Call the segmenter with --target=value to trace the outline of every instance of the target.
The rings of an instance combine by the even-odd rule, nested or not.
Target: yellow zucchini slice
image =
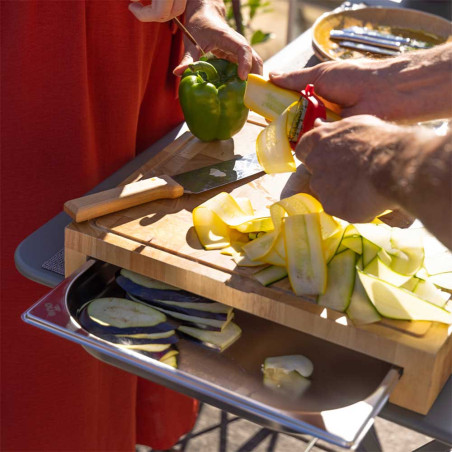
[[[288,276],[294,293],[298,295],[316,295],[324,292],[326,285],[326,265],[322,245],[319,215],[318,213],[308,213],[310,214],[293,215],[284,219],[283,226],[286,254]]]
[[[269,217],[262,217],[260,218],[255,218],[239,225],[235,227],[239,231],[243,233],[258,232],[264,231],[265,232],[270,231],[274,229],[273,220]]]
[[[259,133],[256,142],[256,153],[259,161],[265,172],[269,174],[291,172],[296,171],[296,164],[292,152],[287,133],[287,126],[290,108],[295,108],[296,104],[286,110],[271,123]]]
[[[300,95],[299,93],[279,87],[259,75],[253,74],[248,74],[247,83],[244,99],[245,106],[251,110],[271,121],[275,120],[279,116],[283,113],[286,108],[295,102],[298,102]]]
[[[218,216],[218,215],[208,208],[201,205],[193,210],[193,223],[199,240],[206,250],[221,249],[230,246],[230,229]]]

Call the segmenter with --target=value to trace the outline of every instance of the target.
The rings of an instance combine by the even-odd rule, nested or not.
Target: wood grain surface
[[[403,375],[391,398],[392,402],[423,414],[427,413],[451,372],[452,364],[452,344],[450,328],[445,325],[429,322],[386,321],[356,328],[343,314],[320,307],[311,299],[293,295],[287,280],[265,288],[251,277],[256,268],[238,268],[232,260],[218,251],[206,251],[201,247],[193,227],[191,211],[198,205],[221,191],[229,191],[232,195],[249,197],[256,210],[298,192],[309,192],[309,175],[301,165],[295,174],[264,175],[247,182],[241,182],[197,195],[186,195],[176,199],[160,200],[134,207],[79,224],[73,223],[67,227],[65,241],[66,268],[68,274],[78,268],[85,257],[90,256],[132,270],[232,306],[236,308],[389,362],[403,368]],[[162,174],[172,175],[255,151],[255,140],[262,127],[259,121],[246,124],[243,130],[232,139],[224,142],[202,143],[187,132],[163,150],[123,182],[127,183]]]

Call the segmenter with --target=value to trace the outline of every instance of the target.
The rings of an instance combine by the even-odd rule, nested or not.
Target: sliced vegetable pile
[[[135,351],[172,366],[177,367],[177,357],[178,352],[174,345],[178,340],[174,326],[168,323],[165,315],[145,304],[122,298],[99,298],[88,302],[80,311],[78,317],[80,325],[90,333],[123,349]]]
[[[126,292],[127,298],[104,298],[92,300],[81,309],[78,318],[80,323],[88,332],[122,348],[139,352],[177,368],[177,358],[178,352],[176,346],[180,335],[207,347],[222,352],[241,337],[241,328],[232,321],[234,315],[233,308],[122,268],[116,279],[117,284]]]
[[[240,266],[257,266],[254,276],[261,284],[268,285],[287,277],[295,294],[315,296],[318,304],[345,313],[357,324],[377,322],[383,317],[395,319],[435,321],[448,324],[452,323],[449,300],[452,287],[452,255],[444,249],[440,250],[440,259],[424,261],[425,252],[423,244],[424,229],[403,229],[390,227],[377,219],[368,224],[350,224],[325,213],[320,203],[310,195],[298,194],[272,204],[267,212],[255,213],[249,200],[245,198],[235,198],[227,193],[221,193],[193,209],[193,223],[200,241],[206,250],[220,249],[223,254],[228,254]]]

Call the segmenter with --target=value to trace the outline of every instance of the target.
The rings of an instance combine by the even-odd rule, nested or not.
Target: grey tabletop
[[[63,256],[64,242],[64,229],[71,222],[71,218],[63,212],[50,220],[23,240],[17,248],[15,254],[15,263],[19,272],[27,278],[36,282],[51,287],[55,287],[64,280]],[[383,418],[438,440],[452,446],[452,377],[450,377],[429,413],[424,416],[388,403],[379,414]],[[281,72],[306,66],[311,66],[319,62],[313,54],[311,43],[311,32],[308,30],[264,63],[264,75],[275,69]],[[186,130],[185,124],[181,124],[134,159],[93,189],[90,193],[98,192],[117,185]],[[394,4],[389,0],[367,0],[366,4]]]

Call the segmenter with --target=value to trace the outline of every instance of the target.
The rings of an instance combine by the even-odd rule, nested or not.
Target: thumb
[[[173,74],[177,76],[181,76],[183,73],[194,60],[194,58],[191,52],[190,51],[186,51],[182,59],[176,68],[173,70]]]

